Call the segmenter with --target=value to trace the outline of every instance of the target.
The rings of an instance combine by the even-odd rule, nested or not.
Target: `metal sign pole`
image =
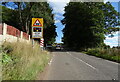
[[[34,49],[34,39],[32,39],[32,46]]]
[[[31,28],[32,30],[32,48],[34,48],[34,43],[33,32],[33,27]]]

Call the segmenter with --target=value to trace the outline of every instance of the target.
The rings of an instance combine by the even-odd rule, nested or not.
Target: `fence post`
[[[29,36],[29,42],[30,40],[30,34]]]
[[[23,39],[23,32],[21,30],[21,33],[20,38]]]
[[[7,33],[7,24],[3,23],[3,35],[6,35]]]
[[[4,38],[3,36],[3,42],[7,41],[6,40],[7,28],[7,24],[3,23],[3,34]]]

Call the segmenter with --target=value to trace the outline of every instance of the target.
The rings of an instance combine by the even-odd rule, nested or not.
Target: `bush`
[[[22,42],[10,43],[7,42],[2,45],[3,53],[2,52],[3,58],[3,72],[2,79],[5,80],[35,80],[36,76],[38,73],[39,72],[43,71],[43,70],[45,66],[48,62],[50,56],[48,55],[46,51],[41,51],[40,46],[39,48],[39,44],[35,43],[35,45],[33,49],[32,46],[30,43],[20,43]]]
[[[120,62],[120,53],[119,55],[120,49],[114,49],[108,48],[110,49],[97,48],[91,48],[93,49],[88,49],[86,53],[86,54],[95,56],[106,59],[113,61]]]
[[[87,52],[87,54],[91,55],[95,55],[99,54],[100,50],[99,52],[99,49],[95,48],[97,49],[91,48],[93,49],[88,49]]]

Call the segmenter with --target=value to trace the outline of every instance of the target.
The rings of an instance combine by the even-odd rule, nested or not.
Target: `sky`
[[[61,39],[63,36],[62,30],[64,27],[64,25],[62,25],[61,20],[65,17],[63,16],[64,12],[64,8],[69,1],[69,0],[64,1],[66,0],[62,0],[56,1],[58,0],[54,1],[56,0],[50,0],[48,1],[50,5],[53,9],[53,13],[55,14],[54,18],[55,22],[55,24],[57,27],[56,31],[57,33],[56,41],[57,43],[61,43],[62,42]]]
[[[62,30],[64,27],[64,25],[62,25],[61,20],[65,17],[63,16],[64,12],[64,8],[67,4],[67,2],[68,4],[70,0],[48,0],[48,2],[53,9],[53,14],[55,14],[54,18],[55,22],[55,24],[57,27],[56,31],[58,36],[56,37],[56,41],[57,43],[61,43],[62,42],[61,39],[63,36]],[[110,47],[117,46],[118,46],[118,32],[116,32],[115,34],[114,32],[114,36],[115,37],[111,38],[107,36],[106,35],[106,39],[103,41],[108,45],[110,45]],[[119,6],[120,8],[120,6],[117,5],[119,4],[118,3],[120,0],[105,0],[105,2],[110,1],[112,5],[115,9],[116,10],[118,11],[118,8]]]

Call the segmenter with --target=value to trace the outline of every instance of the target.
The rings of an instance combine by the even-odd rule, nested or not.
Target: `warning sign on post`
[[[43,18],[32,18],[32,38],[42,38],[43,36]]]
[[[32,27],[43,27],[43,18],[32,18]]]

